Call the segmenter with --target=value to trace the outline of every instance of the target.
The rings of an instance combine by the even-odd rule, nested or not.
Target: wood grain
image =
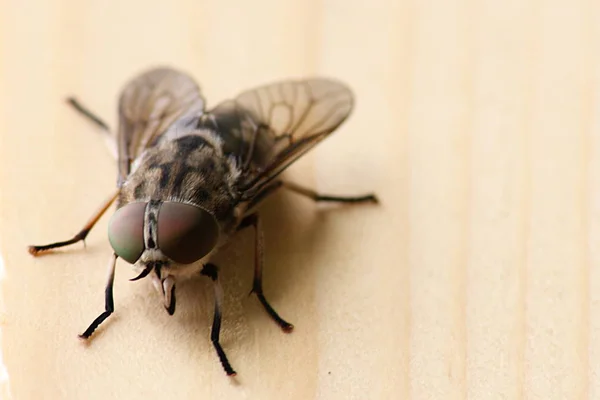
[[[0,248],[6,271],[2,286],[2,351],[13,399],[162,399],[166,398],[335,399],[600,399],[600,252],[596,249],[600,239],[600,8],[593,0],[479,0],[275,1],[73,1],[0,1]],[[218,259],[226,292],[223,343],[239,375],[234,381],[224,375],[208,340],[212,305],[210,284],[200,279],[182,287],[177,315],[168,317],[148,282],[128,283],[133,274],[124,263],[118,265],[115,286],[116,313],[88,346],[76,337],[102,309],[105,268],[110,252],[104,218],[83,246],[33,259],[25,246],[65,238],[76,232],[115,185],[116,167],[98,131],[64,104],[64,97],[75,94],[114,126],[117,96],[124,82],[147,67],[164,64],[184,69],[199,80],[210,105],[257,84],[288,77],[327,75],[349,82],[358,97],[354,115],[339,131],[289,171],[289,178],[324,192],[347,194],[376,191],[383,202],[379,207],[322,207],[291,194],[279,194],[264,209],[267,249],[265,291],[279,311],[297,326],[293,334],[284,336],[248,294],[252,275],[252,234],[241,234]]]

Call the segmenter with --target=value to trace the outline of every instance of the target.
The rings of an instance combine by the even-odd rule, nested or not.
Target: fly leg
[[[58,248],[73,244],[83,240],[85,245],[85,239],[93,227],[116,199],[119,193],[118,189],[113,195],[104,202],[100,209],[96,212],[79,232],[75,236],[70,239],[45,245],[29,246],[29,253],[35,256],[42,252],[52,249]]]
[[[94,113],[84,106],[76,99],[72,97],[67,98],[67,103],[71,105],[77,111],[103,130],[110,133],[110,129],[108,125],[99,117]]]
[[[116,199],[119,193],[118,189],[113,195],[105,201],[100,209],[93,215],[80,232],[70,239],[45,245],[41,245],[29,246],[28,251],[33,255],[37,255],[41,252],[70,245],[83,240],[85,246],[85,239],[93,227]],[[67,99],[67,102],[79,112],[110,135],[110,129],[107,124],[75,99],[71,97]],[[109,147],[113,148],[112,152],[116,155],[116,150],[114,150],[114,144],[111,139]]]
[[[317,202],[331,202],[354,203],[379,203],[379,201],[375,194],[372,193],[358,196],[336,196],[320,194],[310,189],[308,189],[294,183],[288,182],[281,182],[281,185],[285,188],[296,193],[312,199]]]
[[[101,313],[79,337],[83,339],[87,339],[91,336],[98,326],[112,314],[114,310],[113,289],[113,284],[114,280],[115,270],[116,261],[118,257],[116,254],[113,254],[109,262],[109,271],[107,284],[105,290],[105,311]]]
[[[67,103],[73,107],[74,109],[104,131],[106,134],[104,137],[108,148],[112,156],[116,159],[118,159],[118,153],[115,140],[109,126],[99,117],[94,113],[84,106],[76,99],[72,97],[67,98]]]
[[[255,294],[265,310],[269,315],[281,328],[284,332],[288,333],[292,331],[294,326],[283,319],[282,319],[265,298],[263,293],[262,280],[262,272],[264,256],[264,241],[260,219],[257,213],[249,215],[242,220],[238,228],[238,231],[247,227],[253,226],[255,230],[255,266],[252,293]]]
[[[379,201],[375,194],[372,193],[358,196],[337,196],[321,194],[314,191],[291,182],[281,181],[273,181],[267,185],[249,199],[248,206],[248,213],[253,212],[256,207],[272,194],[282,187],[296,193],[309,198],[317,202],[330,202],[353,203],[379,203]]]
[[[255,212],[243,218],[237,229],[238,231],[250,226],[255,227],[255,268],[252,292],[256,294],[261,304],[272,319],[281,327],[284,332],[290,332],[294,329],[293,325],[282,319],[265,298],[263,293],[262,282],[262,272],[263,262],[264,242],[259,215]],[[267,185],[249,199],[248,204],[248,212],[252,212],[258,205],[277,190],[282,187],[309,198],[317,202],[321,201],[326,202],[361,203],[378,203],[377,197],[373,194],[369,194],[358,196],[336,196],[320,194],[316,192],[293,183],[282,181],[274,181]]]
[[[213,281],[215,302],[213,322],[211,332],[211,340],[221,363],[227,375],[235,377],[236,373],[231,366],[225,353],[219,341],[220,336],[221,320],[222,315],[221,311],[223,299],[223,291],[218,278],[218,268],[213,264],[208,263],[204,265],[201,274],[210,278]]]

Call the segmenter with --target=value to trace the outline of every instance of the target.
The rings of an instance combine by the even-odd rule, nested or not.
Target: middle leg
[[[240,230],[250,226],[253,226],[255,230],[255,266],[252,292],[255,294],[265,310],[269,315],[281,328],[284,332],[288,333],[292,331],[294,326],[283,319],[279,315],[273,308],[266,299],[263,293],[262,280],[262,271],[264,259],[264,241],[260,219],[257,213],[254,213],[244,218],[237,229]]]

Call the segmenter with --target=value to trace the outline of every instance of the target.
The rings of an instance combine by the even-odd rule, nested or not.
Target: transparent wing
[[[255,193],[292,163],[335,130],[351,113],[353,106],[353,95],[349,88],[340,82],[328,79],[319,78],[299,81],[288,81],[271,84],[241,93],[236,99],[222,103],[201,119],[201,123],[213,125],[223,138],[225,151],[237,155],[242,163],[245,178],[239,187],[243,192]]]
[[[119,103],[118,159],[119,173],[119,185],[126,179],[130,172],[132,162],[146,149],[156,144],[165,131],[178,120],[188,117],[200,115],[204,111],[205,103],[198,86],[192,78],[181,72],[167,68],[158,68],[146,72],[130,81],[123,89]]]

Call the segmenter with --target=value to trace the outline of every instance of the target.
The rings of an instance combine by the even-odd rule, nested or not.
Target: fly
[[[116,261],[120,258],[133,265],[139,274],[132,281],[150,277],[159,293],[166,311],[171,315],[175,312],[177,282],[197,273],[207,276],[213,283],[215,301],[211,340],[227,375],[236,375],[219,341],[223,295],[216,266],[210,262],[211,256],[237,232],[246,228],[255,229],[255,264],[252,290],[265,310],[284,332],[291,332],[294,327],[274,310],[263,294],[262,279],[264,243],[258,208],[264,199],[280,189],[286,189],[317,201],[355,203],[378,203],[374,194],[351,197],[326,196],[279,178],[280,173],[301,156],[337,129],[348,117],[353,107],[353,95],[349,88],[337,81],[321,78],[279,82],[249,90],[208,110],[199,88],[190,75],[168,68],[148,70],[125,85],[119,100],[119,127],[116,135],[118,170],[116,189],[78,234],[68,240],[41,246],[29,246],[29,252],[34,255],[84,240],[95,224],[115,201],[116,210],[109,223],[108,238],[114,252],[110,257],[108,280],[105,292],[105,309],[79,337],[89,339],[98,326],[114,312],[113,285]],[[69,102],[79,111],[108,132],[107,125],[72,98]]]

